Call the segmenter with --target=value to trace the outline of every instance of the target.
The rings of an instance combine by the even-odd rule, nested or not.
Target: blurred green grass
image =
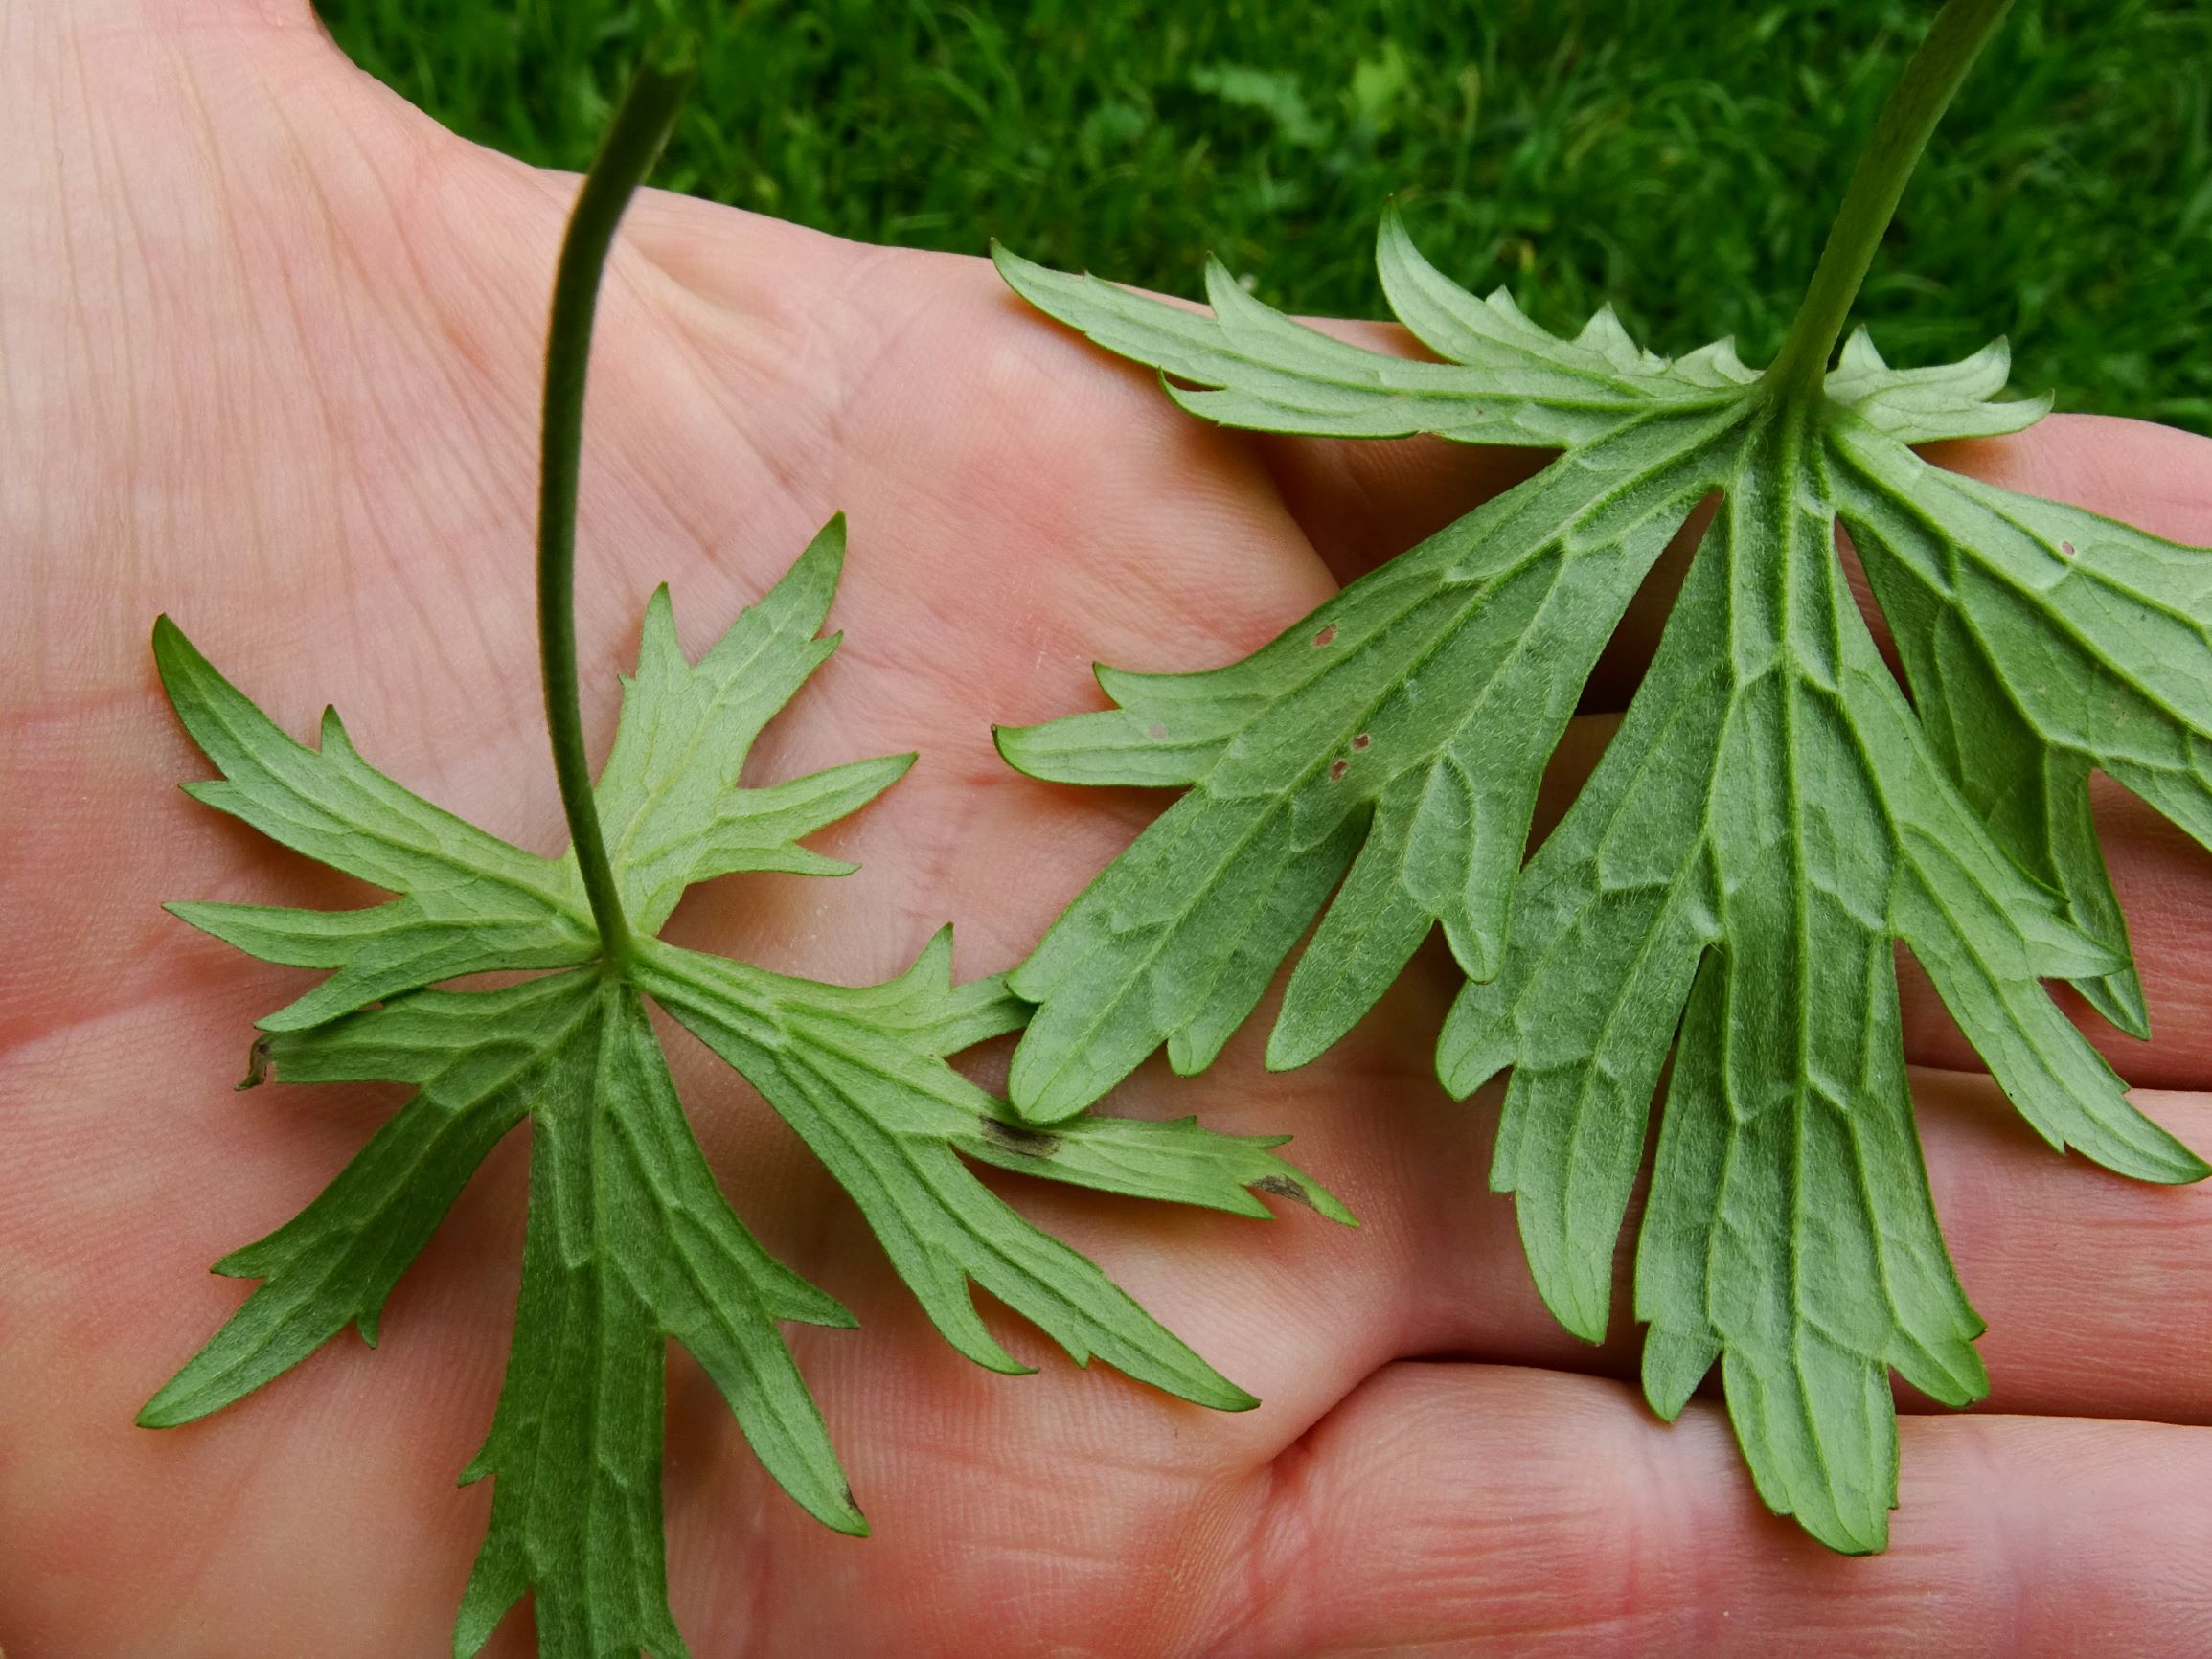
[[[1333,6],[1153,0],[828,0],[705,6],[674,0],[321,0],[325,21],[355,60],[463,134],[539,163],[580,169],[642,41],[677,14],[700,34],[701,80],[655,182],[863,239],[979,253],[993,235],[1034,259],[1188,294],[1214,250],[1270,302],[1309,312],[1380,315],[1370,241],[1382,199],[1398,193],[1429,257],[1473,287],[1504,282],[1541,322],[1566,328],[1609,298],[1636,335],[1670,354],[1731,331],[1755,363],[1779,343],[1862,133],[1929,14],[1933,0],[1349,0]],[[2212,432],[2212,5],[2203,0],[2023,0],[1936,138],[1859,306],[1893,362],[1955,358],[1999,331],[2014,340],[2018,387],[2056,390],[2061,407],[2128,414]]]

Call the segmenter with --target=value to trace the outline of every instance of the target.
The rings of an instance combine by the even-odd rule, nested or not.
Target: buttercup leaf
[[[1614,1248],[1643,1155],[1653,1093],[1673,1054],[1634,1279],[1650,1402],[1671,1418],[1715,1363],[1761,1495],[1838,1551],[1883,1548],[1899,1454],[1887,1372],[1954,1405],[1987,1392],[1969,1308],[1938,1233],[1909,1111],[1893,950],[1908,947],[2016,1106],[2047,1140],[2141,1180],[2195,1181],[2207,1167],[2142,1114],[2041,982],[2068,979],[2117,1026],[2146,1035],[2144,1002],[2087,807],[2087,774],[2102,770],[2212,847],[2212,558],[2107,519],[1942,472],[1907,445],[2021,429],[2049,405],[2008,399],[2001,343],[1952,366],[1892,369],[1861,331],[1826,366],[1849,297],[1834,261],[1869,258],[1901,179],[1862,170],[1790,346],[1768,371],[1748,370],[1725,340],[1671,362],[1635,346],[1608,311],[1569,341],[1534,326],[1501,291],[1478,300],[1422,259],[1394,209],[1383,217],[1378,262],[1392,310],[1439,361],[1415,361],[1344,343],[1270,310],[1210,266],[1205,314],[997,253],[1005,280],[1041,311],[1160,373],[1184,409],[1228,426],[1350,439],[1416,434],[1561,450],[1542,470],[1357,581],[1244,661],[1186,675],[1098,671],[1113,709],[998,734],[1007,760],[1040,779],[1185,790],[1070,906],[1006,983],[1037,1007],[1010,1071],[1012,1104],[1039,1126],[1083,1109],[1158,1047],[1185,1074],[1209,1065],[1306,935],[1267,1041],[1270,1067],[1310,1062],[1364,1016],[1438,925],[1468,978],[1440,1039],[1440,1077],[1459,1096],[1510,1069],[1491,1183],[1513,1194],[1535,1282],[1562,1324],[1594,1343],[1608,1329]],[[1653,563],[1699,501],[1720,503],[1619,732],[1561,825],[1526,857],[1538,784],[1593,667]],[[1900,685],[1853,601],[1836,545],[1839,524],[1862,557],[1904,665]],[[1970,0],[1929,36],[1939,58],[2003,8]],[[1934,124],[1926,85],[1884,119]]]
[[[497,1418],[468,1478],[496,1477],[492,1525],[460,1617],[457,1650],[473,1653],[522,1592],[534,1589],[545,1654],[682,1653],[666,1610],[658,1503],[663,1344],[675,1337],[713,1375],[764,1465],[804,1507],[839,1531],[867,1530],[777,1322],[851,1325],[849,1313],[764,1251],[724,1200],[687,1125],[644,1006],[657,1000],[762,1091],[851,1193],[946,1340],[994,1370],[1022,1370],[986,1331],[967,1289],[971,1279],[1036,1322],[1081,1363],[1093,1355],[1181,1398],[1231,1411],[1254,1404],[1079,1255],[1025,1221],[969,1172],[966,1158],[1118,1193],[1266,1216],[1254,1192],[1288,1196],[1348,1222],[1334,1197],[1255,1140],[1174,1125],[1083,1117],[1046,1136],[950,1068],[944,1057],[1021,1025],[1027,1009],[992,980],[954,985],[947,930],[900,980],[855,989],[805,981],[643,938],[630,974],[613,980],[595,960],[492,991],[425,989],[461,971],[560,966],[597,951],[572,862],[544,861],[447,818],[342,747],[327,761],[269,724],[165,619],[156,652],[186,728],[220,734],[225,780],[194,794],[401,889],[396,901],[350,914],[178,905],[185,919],[266,960],[335,969],[322,987],[265,1022],[264,1057],[282,1081],[396,1079],[419,1090],[300,1216],[217,1265],[262,1284],[140,1415],[148,1426],[174,1426],[219,1409],[272,1379],[352,1323],[374,1342],[383,1301],[490,1147],[527,1116],[533,1123],[532,1192],[520,1314]],[[872,799],[911,759],[859,762],[760,789],[737,785],[750,741],[835,643],[816,637],[836,584],[844,530],[833,520],[786,578],[696,665],[676,648],[666,590],[654,597],[600,799],[633,918],[657,924],[691,882],[735,869],[808,869],[796,838]],[[418,882],[443,918],[490,915],[471,956],[392,943],[430,932]],[[368,802],[356,852],[344,814],[352,799]],[[772,703],[744,689],[756,675],[778,689]]]
[[[293,1367],[350,1324],[375,1345],[385,1300],[490,1148],[526,1118],[532,1126],[531,1182],[520,1300],[504,1385],[489,1434],[463,1479],[494,1481],[490,1524],[457,1616],[453,1651],[467,1659],[528,1594],[547,1659],[683,1659],[687,1649],[668,1608],[660,1498],[666,1342],[678,1341],[713,1378],[764,1467],[808,1512],[843,1533],[868,1530],[780,1324],[853,1325],[846,1308],[766,1253],[723,1196],[686,1118],[647,1008],[656,1001],[755,1085],[854,1196],[897,1269],[950,1343],[987,1367],[1023,1370],[987,1331],[969,1288],[980,1284],[1084,1362],[1094,1355],[1181,1398],[1230,1411],[1256,1404],[1078,1253],[1031,1225],[978,1179],[969,1161],[1144,1197],[1266,1216],[1266,1193],[1350,1220],[1335,1200],[1260,1140],[1171,1124],[1081,1118],[1044,1135],[950,1067],[946,1057],[1020,1026],[1028,1011],[994,979],[955,985],[948,929],[896,981],[865,988],[821,984],[669,945],[655,937],[688,886],[737,871],[836,875],[852,869],[802,845],[896,783],[914,756],[862,760],[765,786],[741,780],[753,742],[838,643],[821,634],[845,557],[844,521],[832,518],[783,579],[696,663],[679,648],[667,589],[652,597],[611,753],[595,787],[584,770],[566,599],[590,291],[615,221],[672,118],[682,77],[642,71],[582,193],[557,285],[547,402],[547,511],[539,523],[549,723],[575,846],[559,860],[529,853],[440,810],[371,765],[329,715],[317,748],[294,741],[217,671],[167,617],[155,625],[155,659],[175,712],[221,776],[187,789],[299,852],[392,892],[388,902],[340,914],[233,904],[176,904],[184,920],[262,960],[330,971],[314,989],[264,1020],[248,1083],[390,1079],[416,1091],[305,1211],[216,1266],[260,1285],[139,1414],[143,1425],[173,1428],[229,1405]],[[498,989],[444,989],[445,981],[493,970],[528,975]]]

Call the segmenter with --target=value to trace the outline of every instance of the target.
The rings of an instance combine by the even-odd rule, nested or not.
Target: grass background
[[[1398,193],[1428,256],[1471,287],[1505,283],[1539,321],[1565,330],[1608,298],[1636,335],[1671,355],[1730,331],[1756,364],[1779,343],[1871,116],[1934,10],[1932,0],[1346,0],[1325,6],[1270,0],[320,0],[325,22],[355,60],[461,133],[539,163],[581,169],[642,41],[677,12],[701,34],[701,79],[655,182],[855,238],[979,253],[993,235],[1033,259],[1192,294],[1204,253],[1215,250],[1268,302],[1310,312],[1380,315],[1370,241],[1380,202]],[[1884,352],[1901,364],[1957,357],[2001,330],[2014,340],[2018,387],[2057,390],[2060,407],[2129,414],[2212,432],[2212,4],[2204,0],[2022,0],[1935,139],[1859,306]]]

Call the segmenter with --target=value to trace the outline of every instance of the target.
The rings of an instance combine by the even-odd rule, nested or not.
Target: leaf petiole
[[[548,732],[564,812],[608,973],[623,973],[632,954],[632,938],[604,842],[582,734],[574,608],[576,522],[585,386],[598,293],[607,254],[621,217],[659,154],[695,72],[682,57],[640,65],[583,182],[565,233],[558,265],[549,328],[543,404],[537,554],[539,640]]]
[[[1774,397],[1799,399],[1819,393],[1845,321],[1919,158],[1961,82],[2011,8],[2012,0],[1948,0],[1886,102],[1854,172],[1791,329],[1764,379]]]

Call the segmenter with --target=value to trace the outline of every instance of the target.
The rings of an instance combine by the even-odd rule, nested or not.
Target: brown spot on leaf
[[[984,1139],[1002,1149],[1029,1157],[1041,1159],[1052,1156],[1060,1148],[1061,1137],[1055,1133],[1006,1121],[991,1115],[984,1115],[979,1118]]]
[[[1317,1208],[1310,1193],[1300,1182],[1286,1174],[1269,1174],[1251,1183],[1253,1190],[1287,1198],[1311,1208]]]
[[[1352,746],[1357,750],[1366,750],[1370,745],[1372,740],[1370,734],[1363,732],[1358,734],[1354,738]]]
[[[2073,543],[2069,540],[2061,542],[2062,553],[2067,557],[2073,557],[2076,551]]]
[[[256,1037],[249,1050],[249,1067],[247,1076],[234,1086],[239,1090],[253,1088],[267,1080],[273,1069],[272,1038],[268,1034],[263,1034]]]
[[[1332,761],[1329,771],[1329,776],[1332,781],[1341,781],[1349,771],[1350,761],[1340,757]]]
[[[1337,634],[1337,625],[1334,623],[1325,625],[1312,636],[1311,644],[1316,648],[1327,647],[1334,642]]]
[[[1157,741],[1166,739],[1169,735],[1169,730],[1163,722],[1154,722],[1147,727],[1147,736],[1152,739]]]

